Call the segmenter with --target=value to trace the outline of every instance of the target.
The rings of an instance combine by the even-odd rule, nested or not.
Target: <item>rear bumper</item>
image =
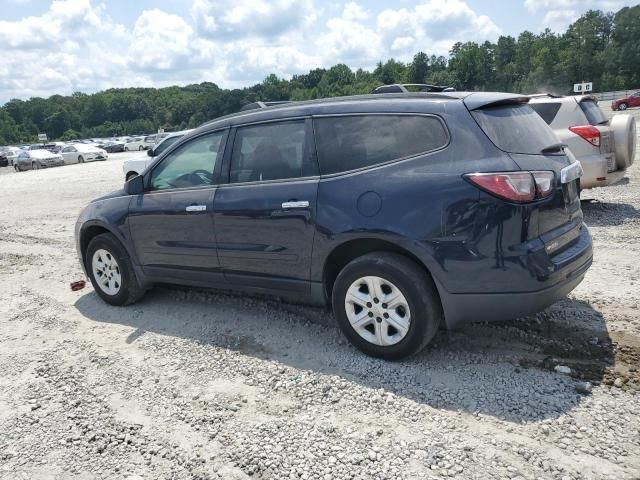
[[[570,292],[582,281],[586,272],[591,265],[593,256],[591,235],[584,224],[580,235],[572,245],[558,254],[550,257],[545,268],[549,271],[548,280],[541,282],[543,287],[535,291],[515,291],[503,293],[471,293],[455,294],[449,293],[436,281],[441,298],[447,328],[452,329],[467,323],[487,321],[498,321],[516,318],[539,312],[566,296]],[[534,257],[540,257],[540,251],[531,251],[526,256],[526,262],[536,261]]]
[[[603,155],[599,154],[597,155],[591,155],[579,158],[579,160],[583,168],[583,175],[580,180],[580,185],[582,189],[586,189],[605,186],[617,183],[625,176],[625,170],[617,170],[612,172],[608,172],[607,158]]]

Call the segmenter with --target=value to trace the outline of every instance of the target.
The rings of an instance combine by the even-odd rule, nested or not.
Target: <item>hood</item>
[[[118,197],[127,196],[127,194],[123,188],[116,190],[109,193],[100,197],[96,198],[91,201],[91,203],[95,203],[100,201]]]

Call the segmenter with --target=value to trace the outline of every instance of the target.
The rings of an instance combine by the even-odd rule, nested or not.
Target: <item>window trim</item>
[[[229,128],[223,128],[223,129],[207,131],[192,137],[183,136],[180,140],[172,145],[149,166],[147,171],[144,176],[144,195],[171,192],[175,192],[215,187],[220,184],[220,176],[222,160],[216,162],[213,172],[212,183],[209,185],[196,186],[155,190],[151,190],[151,179],[153,171],[160,166],[171,153],[190,141],[194,141],[202,137],[218,133],[222,133],[223,137],[221,141],[221,147],[220,158],[223,160],[227,149],[227,143],[229,139]]]
[[[315,147],[315,140],[312,121],[312,117],[310,116],[298,116],[249,122],[232,126],[228,141],[229,147],[225,153],[225,157],[223,160],[223,173],[220,180],[220,185],[231,186],[237,186],[280,183],[314,179],[319,179],[319,169]],[[237,130],[241,128],[267,124],[277,123],[296,122],[303,122],[305,129],[305,142],[303,156],[303,171],[306,169],[314,174],[297,177],[282,179],[262,180],[243,182],[231,182],[230,179],[231,162]]]
[[[314,147],[319,176],[321,179],[332,178],[344,175],[356,173],[413,159],[422,156],[431,154],[448,148],[451,143],[451,134],[445,121],[440,115],[428,113],[398,112],[355,112],[353,113],[325,114],[318,114],[312,115],[314,135]],[[446,135],[446,142],[443,146],[433,149],[420,152],[407,156],[399,157],[383,162],[354,169],[323,175],[319,164],[317,141],[318,141],[315,119],[318,118],[344,117],[353,117],[356,116],[406,116],[435,118],[442,126]]]

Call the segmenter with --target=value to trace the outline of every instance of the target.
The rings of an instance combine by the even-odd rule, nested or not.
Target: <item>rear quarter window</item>
[[[545,122],[549,125],[553,122],[561,106],[561,104],[557,102],[552,103],[529,103],[530,107],[540,115]]]
[[[441,120],[433,116],[381,114],[379,115],[354,115],[318,118],[314,119],[319,164],[322,176],[378,165],[391,161],[439,149],[448,144],[448,134]]]
[[[509,153],[540,154],[543,149],[558,143],[558,139],[551,129],[539,115],[527,104],[508,104],[478,109],[471,112],[478,124],[493,143],[502,150]]]

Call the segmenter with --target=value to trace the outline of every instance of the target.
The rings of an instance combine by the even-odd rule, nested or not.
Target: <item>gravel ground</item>
[[[122,160],[135,154],[113,154],[110,161],[22,173],[1,169],[0,253],[0,478],[5,479],[245,479],[438,479],[640,479],[640,319],[638,314],[640,266],[633,258],[640,253],[640,161],[631,168],[625,185],[585,192],[584,213],[594,237],[595,261],[584,282],[565,300],[534,317],[495,324],[476,324],[455,332],[441,332],[424,352],[403,362],[390,363],[365,357],[345,342],[329,313],[260,297],[246,297],[174,287],[157,287],[140,303],[126,308],[109,307],[89,288],[71,293],[68,282],[83,278],[74,252],[73,227],[80,208],[93,198],[122,184]],[[556,366],[568,366],[569,373],[557,372]]]

